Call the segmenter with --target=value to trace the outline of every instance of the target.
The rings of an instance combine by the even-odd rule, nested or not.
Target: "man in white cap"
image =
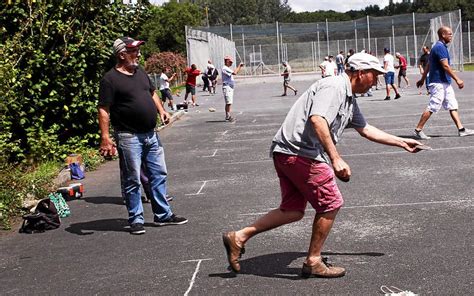
[[[351,175],[351,169],[338,152],[335,146],[346,127],[355,128],[361,136],[378,143],[399,147],[409,152],[419,152],[415,145],[420,145],[419,141],[399,137],[386,133],[367,123],[359,108],[353,93],[365,93],[375,82],[379,74],[385,73],[377,58],[365,53],[356,53],[349,59],[346,73],[317,81],[297,100],[287,115],[285,120],[273,139],[270,151],[280,181],[281,195],[281,202],[278,208],[269,212],[252,224],[237,231],[232,231],[222,234],[229,264],[234,273],[240,271],[239,257],[243,252],[245,243],[255,235],[289,223],[297,221],[303,218],[308,201],[316,211],[312,228],[312,234],[308,254],[302,268],[302,277],[341,277],[346,273],[344,268],[331,266],[321,255],[323,246],[343,201],[342,196],[335,181],[335,177],[347,182]]]
[[[231,107],[233,103],[234,88],[235,84],[233,76],[238,74],[241,69],[244,65],[243,63],[240,63],[238,67],[234,70],[230,68],[233,63],[232,56],[224,56],[224,65],[222,69],[222,75],[223,91],[225,102],[225,111],[226,115],[225,120],[230,122],[234,122],[235,118],[231,116]]]
[[[157,123],[157,113],[159,113],[162,121],[166,122],[169,118],[169,114],[165,111],[152,83],[143,69],[139,67],[140,45],[145,42],[126,37],[115,40],[113,47],[117,62],[114,68],[107,72],[100,82],[98,109],[98,117],[101,134],[100,153],[104,156],[114,156],[118,150],[122,193],[128,212],[128,221],[130,225],[130,233],[137,235],[145,233],[143,208],[141,196],[140,179],[140,168],[143,163],[146,169],[145,173],[148,178],[152,193],[151,201],[154,221],[157,226],[186,224],[188,220],[173,213],[166,197],[167,193],[167,173],[163,148],[159,139],[154,130]],[[112,139],[109,133],[109,122],[114,127],[116,144]]]

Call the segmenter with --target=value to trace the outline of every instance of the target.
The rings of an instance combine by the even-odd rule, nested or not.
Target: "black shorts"
[[[406,77],[406,69],[400,69],[399,72],[398,77]]]
[[[195,87],[195,86],[187,84],[186,85],[186,94],[189,93],[191,93],[191,95],[195,95],[196,92]]]
[[[167,88],[167,89],[160,90],[161,96],[161,100],[164,102],[166,102],[166,99],[173,100],[173,99],[170,89]]]

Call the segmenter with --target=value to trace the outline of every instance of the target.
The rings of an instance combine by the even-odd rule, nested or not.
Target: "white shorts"
[[[223,92],[226,105],[227,104],[231,104],[233,103],[233,99],[234,89],[232,87],[225,85],[223,85]]]
[[[430,94],[430,100],[428,105],[428,109],[430,112],[437,113],[442,107],[446,110],[458,110],[458,103],[455,97],[454,89],[450,84],[446,83],[430,83],[428,87]]]

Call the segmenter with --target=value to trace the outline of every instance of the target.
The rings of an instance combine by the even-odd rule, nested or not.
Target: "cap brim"
[[[126,45],[127,48],[132,48],[137,47],[145,43],[145,42],[146,41],[136,40],[131,43]]]

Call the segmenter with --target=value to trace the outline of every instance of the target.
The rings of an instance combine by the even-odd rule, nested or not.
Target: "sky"
[[[362,9],[368,6],[377,4],[381,8],[382,8],[389,4],[389,0],[289,0],[288,2],[293,11],[298,12],[306,11],[327,10],[332,10],[340,12],[345,12],[351,10],[357,10]],[[161,4],[168,1],[164,0],[151,0],[150,2],[157,4]],[[393,2],[401,2],[401,0],[396,0]]]

